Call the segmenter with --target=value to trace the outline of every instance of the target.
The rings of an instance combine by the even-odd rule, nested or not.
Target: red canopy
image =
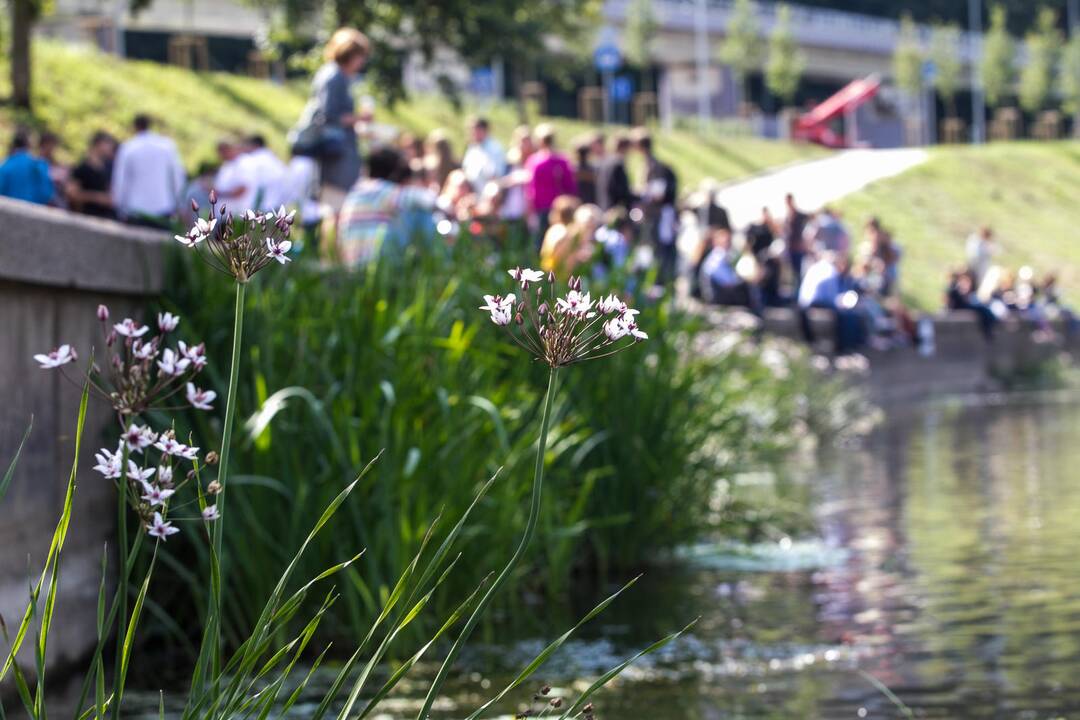
[[[829,127],[830,122],[865,103],[875,96],[880,89],[881,81],[876,75],[853,81],[797,119],[795,125],[795,136],[801,138],[817,142],[834,147],[841,147],[845,145],[845,140]]]

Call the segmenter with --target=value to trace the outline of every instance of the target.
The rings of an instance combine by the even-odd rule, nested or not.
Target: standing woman
[[[361,160],[354,126],[360,118],[356,113],[351,90],[352,81],[360,74],[369,56],[370,45],[365,35],[353,28],[341,28],[334,32],[327,43],[324,52],[325,63],[313,77],[311,94],[300,123],[311,146],[310,154],[318,161],[320,172],[321,200],[332,208],[335,217],[342,207],[346,194],[359,177],[361,169]]]

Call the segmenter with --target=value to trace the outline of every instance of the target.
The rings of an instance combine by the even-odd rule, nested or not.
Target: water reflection
[[[605,702],[618,717],[693,718],[802,718],[905,717],[905,713],[856,671],[866,671],[892,689],[917,718],[1080,718],[1080,482],[1080,398],[1072,394],[1023,398],[981,398],[900,410],[861,450],[833,450],[813,467],[793,470],[810,489],[825,550],[818,569],[767,573],[709,569],[651,582],[676,589],[645,602],[653,618],[702,613],[697,656],[680,660],[687,671],[675,685],[652,679],[608,693]]]
[[[697,616],[702,618],[692,634],[626,674],[626,679],[597,697],[597,717],[652,720],[730,720],[736,718],[1021,718],[1033,720],[1080,717],[1080,486],[1080,396],[1055,395],[1021,398],[968,399],[897,411],[863,449],[837,449],[790,469],[783,481],[810,495],[819,538],[738,552],[722,544],[689,547],[670,568],[654,571],[545,668],[543,677],[567,693],[651,640]],[[496,638],[490,646],[473,649],[465,660],[470,669],[455,684],[456,702],[441,707],[437,718],[457,718],[502,686],[508,668],[525,664],[542,645]],[[385,719],[414,716],[422,682],[378,716]],[[867,673],[889,687],[909,709],[904,711],[860,673]],[[512,714],[530,694],[530,687],[500,709]]]

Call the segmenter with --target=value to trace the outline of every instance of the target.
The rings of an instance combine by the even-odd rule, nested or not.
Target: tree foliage
[[[994,6],[991,11],[991,25],[984,37],[980,72],[987,105],[991,107],[997,107],[1003,104],[1011,89],[1015,75],[1015,43],[1007,28],[1007,17],[1005,7],[999,4]]]
[[[1056,13],[1052,8],[1044,7],[1040,9],[1036,26],[1026,35],[1027,61],[1020,74],[1019,89],[1019,98],[1022,107],[1029,112],[1038,112],[1044,108],[1052,92],[1054,74],[1062,44],[1061,35],[1056,25],[1057,21]]]
[[[966,27],[968,20],[968,3],[962,0],[867,0],[798,0],[800,5],[840,10],[848,12],[899,19],[906,14],[912,16],[915,21],[926,23],[932,22],[957,23]],[[998,0],[1006,10],[1009,30],[1019,35],[1035,23],[1039,5],[1031,0]],[[1069,0],[1045,0],[1044,5],[1053,7],[1063,13]]]
[[[660,28],[660,24],[653,7],[653,0],[631,0],[627,7],[626,22],[624,32],[624,50],[626,58],[633,64],[646,68],[652,66],[655,50],[655,44],[656,36]]]
[[[893,54],[893,71],[895,83],[901,90],[910,95],[915,95],[920,92],[922,85],[922,69],[924,54],[915,22],[908,13],[901,18],[899,38]]]
[[[765,80],[768,90],[787,103],[791,104],[798,89],[806,63],[805,57],[799,48],[792,32],[790,6],[783,4],[777,7],[776,23],[770,36],[768,57],[765,70]]]
[[[438,50],[452,50],[469,66],[484,66],[501,59],[522,75],[530,73],[556,50],[563,56],[584,55],[591,51],[591,41],[600,16],[601,0],[561,0],[557,2],[528,2],[524,0],[394,0],[257,0],[260,4],[283,10],[285,28],[311,27],[312,22],[327,29],[338,26],[354,26],[369,36],[373,49],[367,71],[368,76],[382,95],[391,100],[403,98],[402,69],[409,55],[417,54],[445,87],[448,76],[436,56]]]
[[[762,47],[755,3],[751,0],[735,0],[731,19],[726,29],[726,35],[720,46],[719,59],[731,68],[738,83],[743,84],[750,73],[761,68],[762,60]]]
[[[935,67],[935,73],[933,84],[936,92],[948,107],[950,115],[955,115],[955,99],[963,78],[963,68],[958,53],[961,40],[961,33],[959,27],[953,24],[937,25],[932,29],[929,56]]]
[[[1062,97],[1065,110],[1073,114],[1080,114],[1080,34],[1074,33],[1064,48],[1061,59],[1059,79],[1059,91]]]

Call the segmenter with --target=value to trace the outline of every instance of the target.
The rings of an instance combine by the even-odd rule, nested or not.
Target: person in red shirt
[[[555,149],[555,132],[551,124],[538,125],[534,132],[539,150],[529,157],[526,166],[530,178],[525,189],[531,212],[538,217],[538,247],[547,229],[549,213],[556,199],[563,195],[578,196],[578,190],[573,167],[566,157]]]

